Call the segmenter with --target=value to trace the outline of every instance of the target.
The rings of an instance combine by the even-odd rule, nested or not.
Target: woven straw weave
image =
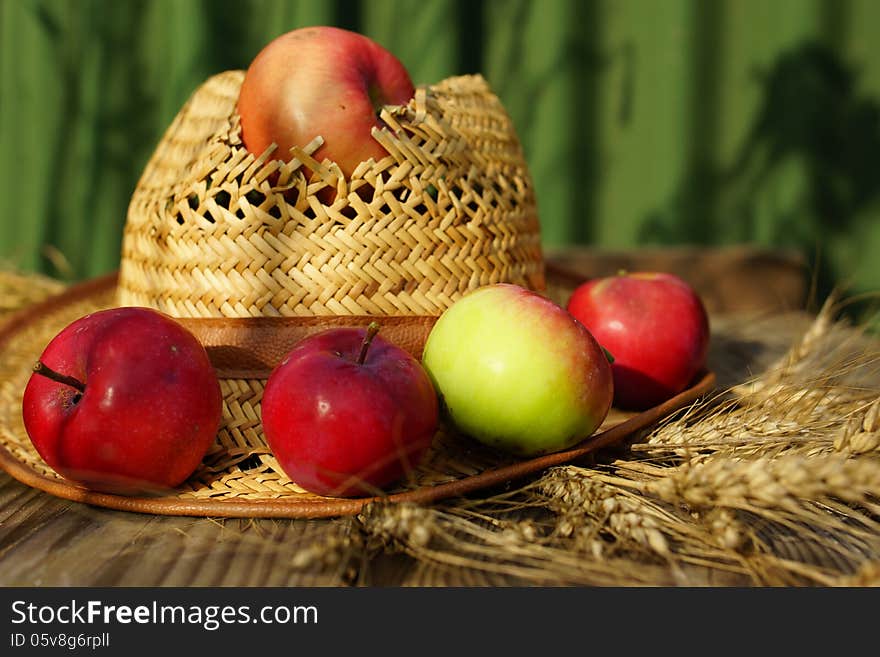
[[[146,168],[131,200],[123,241],[118,298],[120,305],[149,305],[177,317],[235,317],[349,315],[438,315],[468,289],[495,282],[511,282],[541,291],[545,283],[537,212],[531,179],[511,119],[481,76],[459,76],[419,89],[406,107],[386,108],[381,115],[388,127],[373,133],[390,154],[381,160],[363,162],[348,180],[331,161],[316,162],[311,156],[322,143],[320,135],[303,149],[294,148],[286,164],[271,149],[257,159],[244,148],[235,106],[244,72],[228,71],[206,80],[173,121]]]

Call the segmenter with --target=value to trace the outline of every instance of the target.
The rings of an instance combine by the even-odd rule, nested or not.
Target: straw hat
[[[243,147],[235,107],[244,71],[227,71],[205,81],[182,108],[159,143],[133,193],[127,217],[118,272],[73,287],[46,302],[24,310],[0,330],[0,465],[18,480],[66,498],[116,508],[171,514],[231,516],[322,516],[357,512],[369,499],[326,499],[306,492],[282,474],[262,435],[259,404],[268,373],[297,340],[328,327],[365,325],[378,317],[384,336],[418,356],[436,318],[467,290],[495,282],[512,282],[550,295],[554,285],[573,286],[576,281],[561,274],[552,281],[542,255],[539,222],[531,178],[510,118],[482,76],[460,76],[419,88],[409,105],[385,109],[381,115],[388,128],[373,133],[389,154],[379,162],[366,161],[347,179],[332,161],[317,162],[311,155],[321,144],[320,136],[282,163],[271,150],[256,158]],[[126,305],[150,306],[177,318],[202,341],[217,368],[224,397],[222,426],[200,469],[180,489],[157,498],[130,498],[87,491],[64,480],[44,464],[30,444],[20,418],[21,396],[31,365],[54,335],[75,319],[96,309]],[[641,427],[700,392],[696,387],[663,407],[599,437],[600,443],[529,461],[511,461],[441,430],[426,463],[390,493],[390,498],[428,500],[461,493],[568,460]],[[611,415],[608,427],[625,419]]]

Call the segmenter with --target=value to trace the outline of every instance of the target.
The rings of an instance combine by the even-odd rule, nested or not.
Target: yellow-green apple
[[[461,297],[442,313],[430,332],[423,353],[423,363],[440,395],[444,412],[454,427],[481,442],[517,455],[528,456],[559,451],[585,439],[595,432],[604,420],[612,403],[612,378],[608,358],[593,336],[563,308],[542,295],[513,284],[500,283],[481,287]]]
[[[221,420],[222,400],[217,376],[201,343],[185,327],[163,313],[148,308],[122,307],[95,312],[77,319],[60,331],[45,347],[24,390],[22,408],[23,421],[31,442],[47,464],[64,477],[98,490],[122,493],[140,493],[177,487],[193,473],[212,444]]]
[[[615,394],[615,405],[624,408],[641,410],[660,403],[685,389],[705,366],[710,336],[708,316],[701,298],[691,286],[679,277],[667,272],[621,272],[615,276],[599,277],[584,282],[572,293],[566,308],[592,332],[596,338],[614,357],[613,369]]]
[[[372,322],[367,329],[329,329],[299,341],[272,372],[265,386],[261,407],[262,424],[267,442],[280,466],[290,479],[306,490],[321,495],[339,497],[378,494],[382,488],[400,480],[417,466],[432,443],[439,417],[437,394],[419,361],[408,352],[377,335],[379,325]]]
[[[323,137],[324,144],[314,155],[319,160],[325,157],[336,162],[348,178],[360,163],[371,158],[378,161],[388,153],[372,135],[372,129],[384,127],[378,113],[385,105],[404,105],[414,96],[414,87],[408,72],[399,59],[382,46],[362,34],[330,26],[317,26],[297,29],[281,35],[267,44],[250,63],[241,87],[237,106],[241,121],[242,139],[247,149],[257,157],[274,143],[279,146],[273,157],[286,161],[290,159],[289,149],[293,146],[304,147],[317,136]]]

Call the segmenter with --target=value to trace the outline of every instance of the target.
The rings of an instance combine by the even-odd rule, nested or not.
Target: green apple
[[[457,430],[483,443],[519,456],[531,456],[559,451],[583,440],[595,432],[606,417],[613,399],[613,378],[606,353],[588,330],[563,308],[540,294],[513,284],[491,284],[479,288],[461,297],[440,316],[429,334],[423,353],[423,364],[441,397],[446,418]]]

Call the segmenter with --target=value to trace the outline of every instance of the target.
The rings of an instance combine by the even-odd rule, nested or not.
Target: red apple
[[[675,275],[662,272],[621,273],[615,276],[596,278],[581,284],[570,297],[567,308],[613,356],[612,370],[614,379],[615,406],[640,410],[656,405],[685,389],[705,365],[710,335],[708,317],[701,299],[692,287]]]
[[[266,384],[261,407],[263,429],[268,444],[282,469],[298,485],[316,494],[338,497],[371,494],[400,479],[417,465],[430,446],[438,423],[438,399],[433,385],[419,362],[409,353],[376,335],[379,326],[374,323],[367,329],[331,329],[301,340],[272,372]]]
[[[325,157],[336,162],[348,178],[360,163],[370,158],[378,161],[388,153],[372,136],[372,129],[384,126],[377,114],[384,105],[404,105],[414,96],[414,87],[407,70],[393,54],[366,36],[334,27],[319,26],[293,30],[274,39],[259,52],[247,69],[238,100],[243,142],[250,152],[259,157],[273,142],[279,146],[273,157],[288,161],[291,146],[305,147],[316,136],[323,136],[324,144],[314,155],[319,160]]]
[[[165,314],[147,308],[125,307],[95,312],[73,322],[54,337],[45,348],[24,390],[22,411],[25,428],[36,450],[49,466],[63,476],[94,489],[123,493],[136,493],[176,487],[192,474],[213,442],[220,423],[222,402],[218,379],[205,350],[193,334]]]

